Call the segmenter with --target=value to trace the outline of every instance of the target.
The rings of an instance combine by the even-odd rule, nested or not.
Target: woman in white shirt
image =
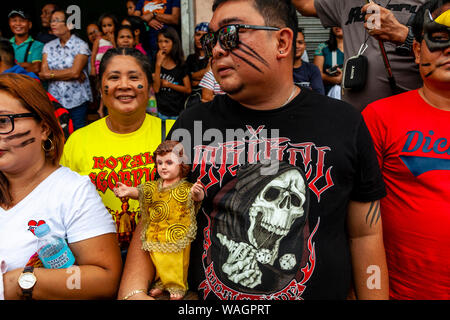
[[[88,177],[83,177],[65,167],[58,166],[65,139],[53,112],[53,107],[41,85],[32,78],[17,74],[1,74],[0,79],[0,263],[6,263],[6,271],[3,275],[3,290],[5,299],[86,299],[115,298],[121,272],[121,260],[115,232],[115,225]],[[32,257],[36,251],[38,238],[33,234],[36,226],[44,223],[48,224],[52,232],[67,240],[74,255],[77,275],[66,269],[56,269],[32,268]],[[72,276],[79,276],[79,286],[68,285]],[[21,274],[26,271],[29,282],[25,287]]]
[[[89,103],[93,98],[88,76],[87,67],[89,57],[91,53],[87,43],[71,33],[69,26],[67,24],[67,18],[66,13],[62,10],[56,10],[52,15],[50,24],[52,32],[58,38],[45,45],[43,51],[42,68],[39,74],[40,78],[49,82],[48,90],[69,112],[71,116],[75,130],[76,130],[86,125],[86,115]]]

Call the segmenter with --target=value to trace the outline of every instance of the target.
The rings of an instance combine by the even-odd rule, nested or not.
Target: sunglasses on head
[[[240,29],[266,30],[267,31],[277,31],[281,28],[266,26],[262,26],[239,24],[230,24],[222,27],[214,32],[210,31],[204,35],[202,37],[200,41],[207,57],[212,57],[212,51],[218,41],[223,50],[230,51],[238,47],[239,43],[239,33]]]

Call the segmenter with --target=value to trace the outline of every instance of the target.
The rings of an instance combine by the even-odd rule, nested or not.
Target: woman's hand
[[[166,56],[166,52],[162,51],[163,50],[158,50],[156,57],[156,65],[161,66]]]

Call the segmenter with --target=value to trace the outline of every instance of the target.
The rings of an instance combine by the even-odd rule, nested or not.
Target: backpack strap
[[[29,52],[34,41],[32,38],[28,45],[26,49],[25,55],[24,58],[24,62],[28,62],[27,61],[29,54]]]

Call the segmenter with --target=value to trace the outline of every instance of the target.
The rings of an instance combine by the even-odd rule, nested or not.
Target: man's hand
[[[152,28],[156,30],[161,30],[163,27],[165,25],[156,19],[151,19],[148,23],[148,25]]]
[[[374,3],[369,3],[364,5],[362,9],[362,13],[366,13],[364,27],[367,29],[369,34],[378,40],[389,41],[398,44],[404,43],[408,34],[409,28],[399,22],[391,11],[378,5]]]

